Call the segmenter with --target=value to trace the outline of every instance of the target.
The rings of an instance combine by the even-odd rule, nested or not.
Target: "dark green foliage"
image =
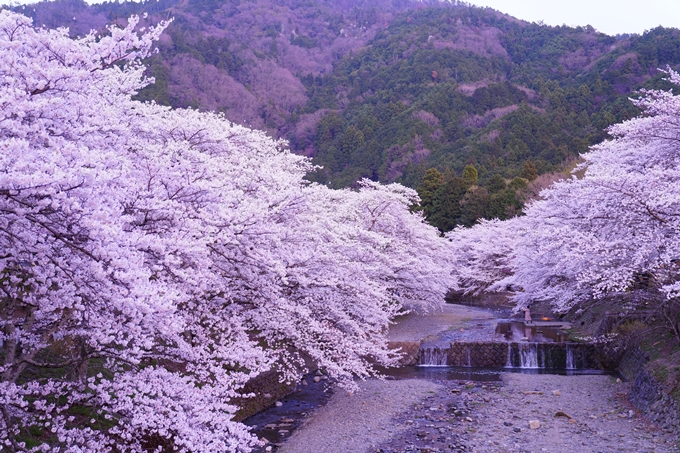
[[[346,57],[337,64],[332,74],[321,77],[305,76],[304,80],[309,94],[308,111],[324,108],[337,108],[337,92],[345,91],[350,102],[341,112],[331,114],[341,117],[346,130],[332,136],[316,136],[316,162],[325,167],[335,186],[351,185],[353,175],[387,181],[396,180],[418,186],[412,171],[425,154],[427,165],[460,171],[473,162],[482,181],[488,171],[509,178],[521,175],[531,180],[541,173],[554,170],[567,158],[583,152],[606,137],[603,128],[637,114],[635,107],[608,82],[594,72],[579,73],[580,81],[575,80],[575,72],[554,71],[566,53],[579,51],[584,45],[593,52],[612,45],[616,40],[587,28],[548,27],[535,24],[523,26],[475,8],[427,8],[398,16],[387,29],[378,33],[371,46],[356,55]],[[454,39],[462,26],[498,27],[503,33],[501,40],[511,59],[433,45],[433,39]],[[461,90],[460,83],[483,81],[468,94]],[[357,130],[362,132],[364,141],[356,139]],[[528,160],[534,168],[525,168]]]
[[[461,206],[461,211],[460,224],[469,227],[475,224],[479,218],[486,218],[490,202],[490,196],[487,188],[475,186],[470,188],[463,197],[460,202]]]
[[[324,86],[348,90],[349,105],[341,112],[347,127],[370,123],[370,133],[380,150],[357,149],[356,156],[370,153],[371,168],[363,167],[362,159],[344,161],[336,184],[346,184],[348,174],[376,175],[376,159],[381,160],[377,177],[385,182],[394,179],[414,185],[412,169],[418,166],[417,146],[429,150],[424,167],[452,168],[457,173],[473,162],[483,181],[486,173],[508,178],[519,176],[532,181],[539,174],[555,170],[568,158],[587,151],[588,147],[606,138],[605,127],[640,113],[628,99],[629,94],[661,66],[680,64],[680,32],[661,28],[630,38],[630,47],[618,46],[612,51],[616,38],[601,34],[589,27],[552,27],[536,24],[520,24],[493,13],[474,8],[430,8],[399,15],[387,29],[377,34],[370,47],[356,55],[344,58],[324,81]],[[498,55],[434,46],[432,40],[454,40],[464,26],[495,28],[501,31],[500,40],[510,59]],[[347,156],[353,154],[340,146],[318,142],[317,162],[322,165],[338,161],[328,150]],[[326,91],[310,89],[310,105],[331,107]],[[518,204],[507,194],[493,211],[500,216],[501,207],[513,206],[515,211]],[[459,84],[483,81],[469,96],[461,92]],[[385,107],[408,100],[404,111],[391,111]],[[408,160],[402,171],[393,171],[393,160]],[[621,64],[624,48],[639,55]],[[423,121],[422,110],[433,115],[432,121]]]
[[[491,176],[488,180],[485,186],[489,192],[489,193],[494,194],[499,192],[505,189],[507,185],[505,179],[500,175],[496,173]]]
[[[167,67],[163,63],[162,59],[157,55],[148,59],[147,65],[147,72],[153,75],[155,82],[142,89],[137,95],[137,99],[141,101],[154,101],[159,104],[168,106],[172,105],[172,102],[170,94],[168,90],[169,72]]]
[[[508,185],[508,189],[515,190],[515,191],[524,189],[528,186],[528,182],[525,178],[519,177],[515,177]]]
[[[432,205],[432,212],[427,218],[428,222],[437,227],[440,231],[445,232],[451,230],[461,223],[461,213],[462,215],[461,201],[467,191],[469,186],[463,178],[455,177],[444,183],[435,193]]]
[[[309,99],[305,106],[305,113],[311,113],[324,108],[333,109],[337,109],[337,99],[335,89],[337,85],[337,80],[330,76],[315,76],[309,74],[301,78],[301,82],[305,85]]]
[[[498,218],[502,220],[521,214],[522,206],[522,194],[527,187],[528,181],[521,177],[514,178],[508,185],[502,176],[494,174],[481,186],[476,185],[476,169],[471,165],[467,165],[463,177],[457,177],[449,170],[443,174],[434,168],[428,169],[425,173],[422,181],[417,190],[421,198],[420,210],[422,210],[428,222],[435,226],[442,232],[448,231],[460,225],[469,227],[475,224],[480,218]]]
[[[529,181],[532,181],[538,177],[538,173],[536,168],[532,161],[528,159],[525,163],[521,173],[521,177]]]
[[[427,218],[432,215],[433,210],[432,210],[435,194],[440,187],[444,184],[444,177],[441,172],[434,168],[430,168],[426,172],[420,185],[418,186],[417,191],[421,199],[420,206]]]
[[[520,214],[522,208],[522,204],[515,189],[508,187],[508,188],[493,194],[490,196],[489,203],[485,212],[484,218],[493,219],[495,218],[505,220]]]
[[[231,74],[236,73],[244,63],[237,55],[230,50],[231,42],[226,38],[220,38],[213,36],[204,36],[188,25],[180,21],[175,26],[174,22],[169,28],[167,32],[172,39],[173,46],[171,50],[163,55],[167,58],[183,53],[189,54],[203,63],[212,65],[219,69],[224,70]]]
[[[463,171],[462,176],[465,181],[470,185],[476,184],[478,179],[478,172],[476,168],[474,166],[470,165],[466,165],[466,166]]]

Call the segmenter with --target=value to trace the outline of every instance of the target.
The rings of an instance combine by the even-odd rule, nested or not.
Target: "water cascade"
[[[519,322],[498,322],[495,338],[491,341],[454,341],[424,344],[419,350],[419,366],[478,368],[544,370],[579,370],[600,368],[594,345],[588,344],[568,342],[568,336],[564,329],[565,323],[536,322],[529,325]]]
[[[507,343],[507,350],[505,368],[535,369],[575,369],[569,367],[567,356],[565,352],[569,348],[565,344],[555,343]]]
[[[589,344],[571,343],[502,342],[451,342],[449,347],[443,346],[438,347],[428,346],[420,347],[419,366],[445,366],[479,368],[493,368],[563,370],[600,369],[596,356],[594,346]]]
[[[422,347],[420,351],[419,366],[448,366],[448,348],[430,347]]]
[[[566,356],[565,361],[566,369],[570,369],[574,370],[592,367],[592,355],[593,347],[587,344],[567,343],[565,354]]]
[[[520,361],[519,366],[520,368],[535,369],[539,368],[538,355],[537,344],[523,343],[517,344],[519,355]],[[505,366],[513,367],[512,363],[508,364]],[[511,346],[509,343],[508,345],[509,349]]]
[[[574,353],[573,348],[571,348],[569,344],[566,347],[566,369],[572,370],[575,369],[574,358]]]

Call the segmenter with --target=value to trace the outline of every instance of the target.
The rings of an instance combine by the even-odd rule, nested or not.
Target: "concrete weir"
[[[598,361],[595,347],[591,344],[570,343],[486,342],[453,342],[447,347],[421,346],[418,362],[420,366],[448,366],[482,368],[553,369],[577,370],[582,369],[601,369],[602,367]]]

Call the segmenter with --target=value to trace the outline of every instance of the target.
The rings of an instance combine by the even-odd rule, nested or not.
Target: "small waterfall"
[[[566,369],[572,370],[577,368],[576,367],[574,361],[574,354],[573,347],[572,349],[568,343],[566,346]]]
[[[592,351],[593,349],[591,345],[571,343],[566,343],[565,356],[566,368],[571,370],[582,369],[593,367]]]
[[[583,344],[572,343],[520,342],[453,342],[448,345],[435,344],[421,345],[419,355],[419,365],[434,367],[461,367],[500,368],[504,367],[518,369],[569,370],[595,368],[599,366],[592,360],[592,346]]]
[[[535,347],[537,350],[539,368],[544,369],[557,369],[564,368],[565,359],[564,356],[564,349],[561,345],[554,343],[547,343],[535,343]]]
[[[519,343],[520,363],[520,368],[526,368],[535,369],[539,368],[537,347],[535,343]]]
[[[437,347],[422,347],[420,350],[420,355],[419,366],[448,366],[448,349],[445,349]]]
[[[497,349],[487,348],[477,345],[472,351],[472,362],[492,363],[496,366],[518,369],[519,368],[553,370],[582,370],[603,369],[606,365],[602,361],[595,345],[587,343],[581,343],[569,342],[569,336],[565,328],[568,324],[560,322],[538,322],[528,325],[520,321],[497,322],[496,331],[496,338],[502,342],[507,342]],[[488,360],[489,353],[493,356],[494,360]]]
[[[519,343],[509,343],[507,347],[506,360],[505,366],[511,368],[538,369],[565,369],[565,349],[562,345],[551,343],[531,343],[521,342]]]

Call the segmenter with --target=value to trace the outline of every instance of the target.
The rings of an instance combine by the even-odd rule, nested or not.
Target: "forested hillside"
[[[397,181],[419,190],[427,219],[445,232],[458,224],[471,225],[479,218],[507,218],[520,213],[531,182],[536,176],[561,170],[567,162],[605,138],[604,128],[637,115],[638,111],[628,99],[638,88],[665,88],[659,68],[680,65],[680,30],[658,28],[641,35],[610,37],[588,27],[557,27],[526,23],[496,11],[457,3],[393,1],[329,0],[194,0],[92,5],[70,0],[37,4],[22,11],[33,15],[38,24],[70,26],[72,34],[81,34],[112,21],[122,22],[132,13],[148,13],[147,23],[175,17],[159,44],[160,52],[148,61],[155,84],[143,90],[137,97],[167,105],[223,112],[230,121],[266,130],[270,135],[289,139],[292,151],[312,157],[321,168],[308,177],[335,187],[347,187],[364,177],[385,182]]]

